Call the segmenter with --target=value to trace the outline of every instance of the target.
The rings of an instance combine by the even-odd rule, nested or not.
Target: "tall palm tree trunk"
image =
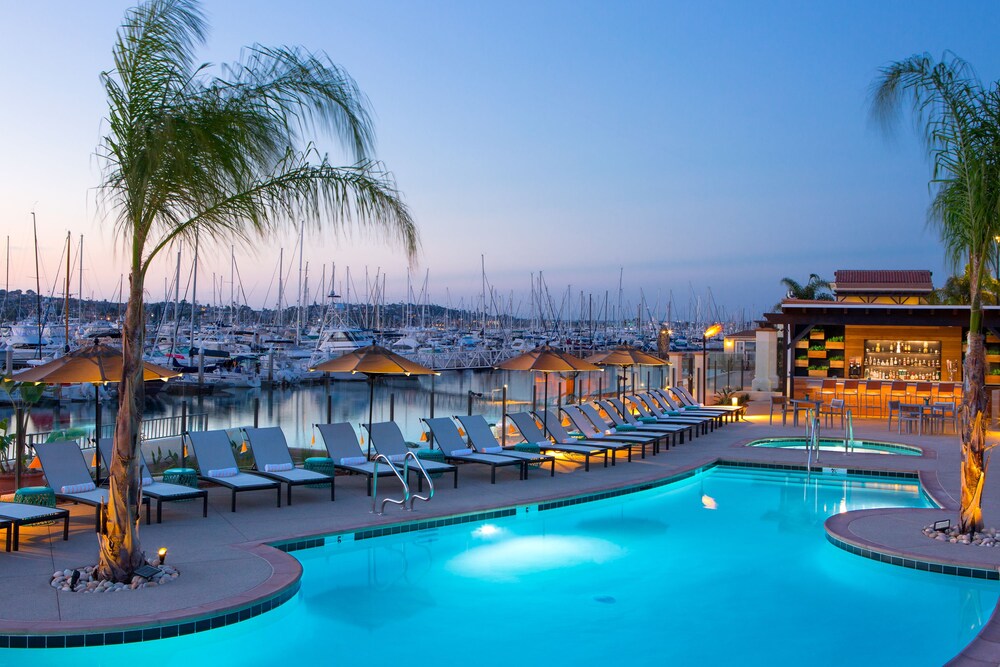
[[[141,496],[138,457],[142,409],[144,398],[142,355],[145,322],[141,270],[134,267],[130,277],[130,291],[122,333],[123,355],[123,375],[119,388],[119,408],[116,421],[109,475],[109,504],[106,509],[106,519],[100,538],[98,572],[99,578],[121,582],[129,581],[135,569],[145,564],[145,557],[140,545],[138,527]]]
[[[982,314],[981,293],[978,287],[978,280],[974,279],[971,284],[970,328],[967,343],[967,350],[963,371],[961,490],[959,528],[962,533],[974,533],[982,530],[983,524],[981,501],[986,472],[985,449],[985,415],[987,400],[985,388],[985,338],[982,332]],[[973,272],[978,273],[980,266],[972,265]]]

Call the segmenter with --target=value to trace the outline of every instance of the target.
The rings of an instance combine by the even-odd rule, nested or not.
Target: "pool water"
[[[916,483],[888,483],[867,478],[717,467],[677,483],[636,494],[549,511],[519,510],[516,516],[484,523],[470,523],[354,542],[329,540],[326,547],[296,552],[305,568],[300,594],[284,606],[243,623],[185,637],[123,646],[82,649],[0,651],[0,663],[33,665],[208,664],[268,665],[297,664],[396,666],[404,664],[594,666],[672,665],[875,664],[940,665],[959,652],[990,616],[1000,593],[997,583],[906,569],[854,556],[827,542],[822,524],[829,515],[846,510],[888,506],[929,507]]]
[[[820,438],[820,451],[824,452],[885,454],[892,455],[921,456],[923,452],[920,448],[903,444],[854,440],[846,449],[844,439],[834,439]],[[748,447],[756,447],[806,450],[808,444],[808,440],[801,438],[773,438],[753,441],[747,444]]]

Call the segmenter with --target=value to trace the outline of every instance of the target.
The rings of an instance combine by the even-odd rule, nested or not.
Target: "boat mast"
[[[70,260],[71,234],[68,230],[66,245],[66,271],[64,297],[64,332],[65,336],[64,349],[64,353],[69,353],[69,322],[70,316],[69,301],[70,279],[71,264]]]
[[[198,331],[197,304],[197,294],[196,296],[197,282],[198,254],[198,235],[196,231],[195,236],[195,242],[193,264],[192,299],[191,310],[191,332],[190,343],[192,348],[196,342],[196,335]]]
[[[296,320],[295,344],[297,347],[300,343],[300,334],[302,322],[303,286],[303,254],[304,230],[300,228],[299,251],[298,289],[297,297]]]
[[[79,319],[82,326],[83,320],[83,289],[82,285],[83,279],[83,245],[84,237],[82,233],[80,236],[79,251],[78,259],[79,263],[78,272],[79,270],[78,285],[78,305]]]
[[[38,333],[37,344],[37,358],[41,360],[41,348],[43,331],[41,298],[40,285],[40,276],[38,248],[37,223],[35,213],[33,210],[31,213],[33,221],[34,244],[35,258],[36,280],[36,294],[37,326]]]

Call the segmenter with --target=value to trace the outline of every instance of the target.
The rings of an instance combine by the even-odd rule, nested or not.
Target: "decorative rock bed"
[[[1000,546],[1000,540],[997,536],[998,532],[996,528],[992,528],[986,529],[982,532],[977,532],[973,535],[960,533],[958,527],[950,527],[944,530],[935,530],[933,526],[925,526],[922,530],[923,535],[935,540],[957,544],[974,545],[986,547],[995,547]]]
[[[179,571],[174,567],[167,565],[158,565],[157,559],[151,559],[147,562],[159,571],[148,579],[138,575],[134,575],[130,583],[116,583],[108,581],[100,581],[94,578],[95,566],[87,566],[74,570],[68,569],[54,572],[50,584],[55,589],[66,592],[91,593],[104,593],[160,586],[170,583],[179,576]],[[74,572],[80,573],[75,587],[71,587]]]

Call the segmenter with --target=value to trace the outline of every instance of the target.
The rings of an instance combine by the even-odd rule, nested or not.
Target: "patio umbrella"
[[[26,382],[56,384],[94,384],[96,407],[95,426],[96,466],[96,483],[100,485],[100,462],[101,412],[99,394],[99,385],[120,382],[123,368],[123,354],[121,349],[95,341],[92,345],[79,348],[51,361],[14,374],[11,379],[18,382]],[[164,380],[181,375],[177,371],[148,362],[143,362],[143,380]]]
[[[325,361],[309,369],[313,371],[351,373],[361,373],[367,376],[370,390],[369,403],[369,416],[368,453],[369,459],[371,454],[371,427],[373,419],[374,383],[377,377],[385,375],[437,375],[438,372],[397,354],[382,346],[373,344],[349,352],[339,357]]]
[[[631,346],[619,346],[609,350],[598,352],[586,358],[588,362],[598,365],[610,365],[617,366],[623,369],[630,366],[637,365],[659,366],[668,365],[668,361]],[[624,392],[624,387],[622,387],[622,395]]]
[[[544,404],[546,411],[548,406],[548,374],[555,372],[601,371],[600,367],[567,353],[546,344],[498,364],[497,368],[506,370],[539,372],[545,375]]]

